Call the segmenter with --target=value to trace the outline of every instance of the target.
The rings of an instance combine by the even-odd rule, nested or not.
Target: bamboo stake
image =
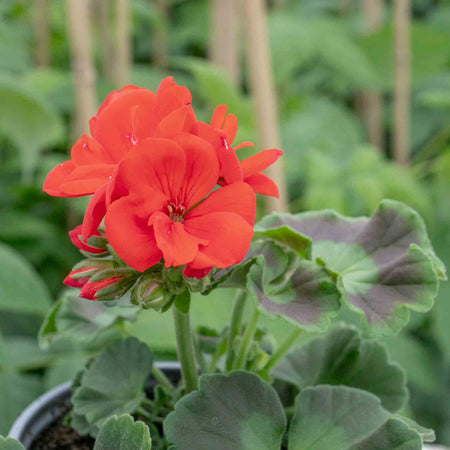
[[[119,88],[125,85],[129,82],[129,77],[131,61],[130,17],[129,2],[128,0],[116,0],[116,20],[117,24],[116,47],[116,55],[115,72],[114,70],[116,87]]]
[[[99,17],[100,31],[101,43],[100,41],[101,58],[103,74],[109,81],[114,81],[114,68],[113,63],[114,51],[111,30],[112,27],[111,22],[111,0],[97,0],[98,13]]]
[[[265,148],[279,148],[279,130],[277,105],[271,65],[267,26],[265,20],[265,9],[263,0],[244,0],[245,8],[247,52],[247,62],[249,77],[249,84],[254,103],[259,143]],[[286,184],[283,171],[282,158],[266,170],[267,175],[271,177],[278,185],[280,192],[280,200],[272,197],[266,197],[266,205],[269,211],[288,211]]]
[[[36,46],[35,51],[35,58],[37,66],[42,67],[48,67],[50,58],[49,55],[50,33],[49,18],[49,0],[34,0],[33,4],[34,8],[34,30]]]
[[[239,65],[238,42],[237,36],[238,30],[237,22],[238,14],[238,7],[237,0],[210,0],[210,41],[209,55],[212,62],[218,67],[222,68],[234,84],[238,84],[240,76],[239,71]]]
[[[394,122],[393,137],[393,150],[394,160],[400,164],[408,164],[409,160],[410,102],[410,26],[411,5],[409,0],[394,0],[393,5],[394,41],[394,60],[395,74],[393,98],[393,118]]]
[[[370,89],[362,93],[362,102],[364,118],[367,130],[369,142],[382,151],[384,148],[384,135],[382,119],[383,112],[382,103],[382,97],[380,92],[374,89]],[[379,29],[382,25],[383,13],[383,0],[363,0],[362,4],[366,23],[365,29],[367,33],[371,33]]]
[[[76,103],[76,108],[74,124],[74,135],[78,137],[84,132],[88,132],[88,123],[96,108],[95,71],[93,64],[91,45],[90,20],[90,0],[66,0],[66,9],[70,49],[71,53],[72,76],[75,89]]]
[[[153,0],[157,16],[157,23],[152,28],[152,46],[153,50],[152,55],[155,66],[161,69],[165,69],[167,66],[167,27],[168,13],[166,0]]]

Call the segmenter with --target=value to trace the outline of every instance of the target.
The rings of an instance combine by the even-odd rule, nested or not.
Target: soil
[[[62,410],[60,416],[38,435],[31,445],[30,450],[92,450],[94,447],[95,440],[89,436],[81,436],[73,429],[62,424],[62,422],[69,408]]]

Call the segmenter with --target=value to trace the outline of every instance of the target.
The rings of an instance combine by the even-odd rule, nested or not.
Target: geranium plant
[[[150,348],[133,337],[114,338],[79,374],[72,384],[72,409],[64,420],[80,434],[96,438],[95,449],[260,450],[306,450],[421,449],[423,441],[433,440],[433,433],[400,414],[409,398],[404,371],[389,358],[383,345],[373,338],[396,334],[409,321],[410,311],[425,312],[432,307],[440,279],[445,279],[445,269],[432,250],[423,221],[415,211],[396,201],[384,200],[371,217],[349,218],[329,210],[296,214],[270,214],[255,225],[256,194],[278,196],[276,184],[261,172],[282,156],[280,149],[265,150],[240,161],[236,152],[250,142],[233,147],[238,122],[224,105],[217,107],[209,124],[196,120],[189,90],[166,78],[155,93],[132,85],[110,94],[90,122],[91,136],[83,135],[73,146],[70,159],[51,170],[43,187],[52,196],[71,197],[92,195],[82,224],[68,234],[84,256],[63,281],[89,303],[70,292],[53,307],[39,334],[43,346],[80,328],[85,343],[101,336],[104,344],[108,330],[146,310],[143,314],[173,313],[181,375],[179,383],[172,381],[156,366]],[[237,292],[228,327],[223,330],[191,329],[189,315],[192,292],[212,296],[217,288],[234,288]],[[295,326],[278,346],[259,323],[260,315],[281,317]],[[341,310],[361,315],[361,327],[333,321]],[[301,331],[327,333],[300,346],[294,346]],[[246,306],[253,310],[248,318],[243,315]],[[145,389],[151,377],[154,387]]]

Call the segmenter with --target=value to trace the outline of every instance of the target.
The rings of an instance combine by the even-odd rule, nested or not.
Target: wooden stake
[[[152,28],[152,53],[154,65],[161,69],[165,69],[167,66],[167,27],[168,13],[166,0],[152,0],[157,14],[157,23]]]
[[[410,105],[410,23],[411,7],[410,0],[393,0],[394,47],[394,60],[395,74],[393,98],[393,117],[394,125],[393,134],[393,152],[394,160],[400,164],[408,164],[409,160]]]
[[[267,26],[265,20],[265,8],[263,0],[244,0],[246,24],[245,28],[247,45],[247,62],[249,77],[249,84],[254,102],[259,144],[266,148],[279,148],[279,132],[278,115],[274,83],[271,66]],[[280,191],[280,200],[272,197],[265,197],[268,211],[287,211],[288,207],[287,191],[283,168],[282,158],[266,170],[267,175],[276,182]]]
[[[131,46],[130,23],[129,0],[116,0],[116,21],[117,25],[116,46],[116,58],[114,66],[115,80],[116,87],[120,88],[127,84],[129,80],[131,61]]]
[[[362,102],[363,112],[367,130],[369,142],[382,151],[384,148],[384,139],[382,97],[381,93],[376,90],[368,90],[362,93]],[[383,13],[383,0],[363,0],[362,4],[366,23],[365,29],[367,33],[372,33],[379,29],[382,25]]]
[[[35,60],[38,67],[48,67],[50,58],[49,55],[50,33],[49,18],[49,0],[33,0],[34,12],[33,10],[34,18],[34,30],[36,46],[35,49]]]
[[[217,66],[223,69],[233,83],[237,85],[240,77],[239,64],[238,41],[237,37],[238,29],[237,23],[238,15],[238,7],[237,0],[210,0],[210,41],[209,55],[212,62]]]
[[[69,40],[71,55],[72,76],[75,89],[76,107],[74,125],[74,134],[77,138],[84,132],[88,132],[88,123],[93,114],[95,114],[96,106],[95,72],[93,62],[91,48],[90,15],[90,0],[66,0],[66,8]]]
[[[113,27],[111,17],[111,0],[97,0],[97,5],[100,28],[100,45],[103,76],[110,81],[114,81],[114,49],[111,30]]]

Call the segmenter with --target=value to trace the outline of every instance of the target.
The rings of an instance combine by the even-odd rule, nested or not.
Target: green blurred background
[[[407,164],[396,164],[396,152],[391,143],[396,132],[393,124],[394,52],[393,2],[378,0],[272,0],[265,5],[275,91],[278,102],[279,131],[291,212],[330,207],[348,215],[369,215],[382,198],[398,199],[417,209],[425,219],[438,255],[450,265],[450,0],[411,0],[410,35],[410,102],[407,112],[410,123]],[[0,0],[0,434],[5,434],[18,413],[40,393],[73,376],[88,355],[93,354],[108,340],[120,335],[122,326],[151,344],[161,358],[174,357],[174,340],[170,317],[150,311],[140,314],[136,322],[101,330],[108,322],[108,313],[91,314],[81,299],[79,311],[59,309],[60,319],[73,334],[51,342],[44,351],[38,347],[37,332],[50,306],[63,295],[62,279],[81,257],[69,242],[67,232],[81,222],[87,199],[50,198],[40,191],[44,177],[53,166],[68,158],[70,147],[77,132],[74,116],[80,102],[72,77],[73,64],[68,37],[70,15],[65,13],[70,0]],[[197,118],[208,121],[215,106],[225,102],[240,121],[237,140],[258,140],[245,52],[245,26],[239,0],[233,20],[236,28],[236,66],[233,73],[213,63],[232,41],[226,35],[218,39],[216,18],[225,0],[90,0],[91,62],[96,71],[94,91],[96,106],[121,82],[116,53],[122,35],[128,39],[130,63],[125,74],[126,81],[153,90],[167,74],[192,91]],[[410,414],[421,424],[436,429],[439,442],[450,444],[450,308],[448,284],[443,284],[434,309],[425,316],[414,315],[400,336],[386,340],[393,358],[407,370],[411,392]],[[193,299],[193,322],[221,329],[230,315],[232,292],[225,290],[207,297]],[[378,136],[371,136],[367,96],[376,95],[380,112]],[[265,323],[279,340],[289,326],[283,321],[265,319]],[[119,18],[123,7],[127,7],[131,25],[124,31]],[[374,21],[368,4],[376,2],[382,14]],[[80,22],[74,26],[82,36],[87,24]]]

